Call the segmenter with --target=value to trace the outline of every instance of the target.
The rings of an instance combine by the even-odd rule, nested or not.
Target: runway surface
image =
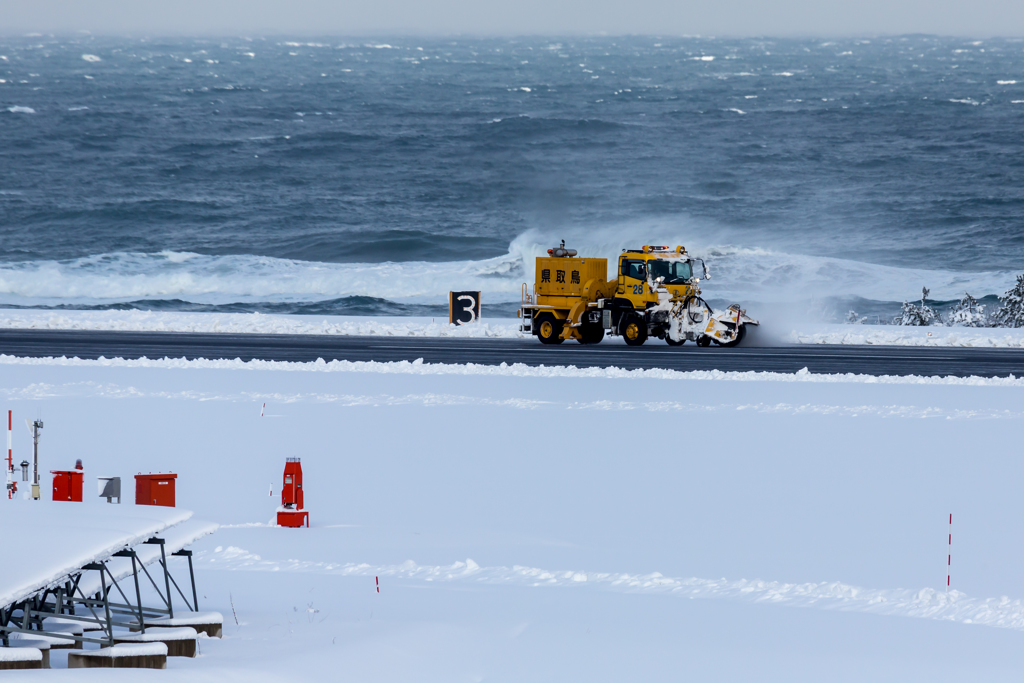
[[[28,357],[130,358],[253,359],[306,362],[315,360],[390,361],[423,359],[427,363],[525,364],[535,366],[573,365],[579,367],[662,368],[678,370],[767,371],[793,373],[805,368],[814,373],[852,373],[876,375],[1004,376],[1024,374],[1024,350],[1004,349],[813,345],[790,345],[771,347],[699,348],[692,344],[673,348],[656,339],[638,348],[613,343],[585,346],[570,342],[557,346],[544,346],[535,339],[492,339],[233,334],[204,334],[161,332],[128,332],[1,329],[0,354]]]

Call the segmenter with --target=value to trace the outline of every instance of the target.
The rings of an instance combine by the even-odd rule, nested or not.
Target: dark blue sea
[[[448,290],[480,289],[487,315],[511,314],[523,283],[532,281],[533,257],[563,239],[583,255],[612,257],[628,246],[682,244],[709,261],[712,277],[704,289],[710,300],[783,303],[829,318],[850,309],[887,314],[928,286],[935,300],[998,295],[1024,270],[1024,41],[978,41],[918,36],[843,41],[632,37],[487,39],[147,39],[32,36],[0,39],[0,306],[355,314],[432,314],[444,310]]]

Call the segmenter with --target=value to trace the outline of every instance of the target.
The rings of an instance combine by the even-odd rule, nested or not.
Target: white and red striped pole
[[[13,495],[13,468],[12,445],[12,411],[8,410],[8,417],[7,444],[8,455],[7,460],[8,460],[7,467],[6,486],[9,500]]]
[[[949,526],[948,545],[947,568],[947,585],[946,592],[948,593],[950,586],[951,562],[951,540],[952,518],[952,513],[949,516]]]

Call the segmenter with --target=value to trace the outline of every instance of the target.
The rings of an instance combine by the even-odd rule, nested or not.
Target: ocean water
[[[911,37],[843,41],[632,37],[487,39],[146,39],[28,37],[0,39],[0,306],[422,315],[443,312],[448,290],[482,289],[485,315],[506,315],[515,310],[523,282],[533,282],[533,258],[562,239],[583,255],[614,258],[622,248],[652,243],[686,246],[709,261],[712,277],[704,289],[711,301],[782,304],[826,320],[852,308],[884,318],[927,286],[934,300],[1000,295],[1024,269],[1024,41]]]

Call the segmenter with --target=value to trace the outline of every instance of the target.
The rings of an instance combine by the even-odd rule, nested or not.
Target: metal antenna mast
[[[33,467],[32,497],[35,501],[40,499],[39,475],[38,466],[38,450],[40,431],[43,427],[43,422],[39,420],[32,421],[33,446],[34,450]]]

